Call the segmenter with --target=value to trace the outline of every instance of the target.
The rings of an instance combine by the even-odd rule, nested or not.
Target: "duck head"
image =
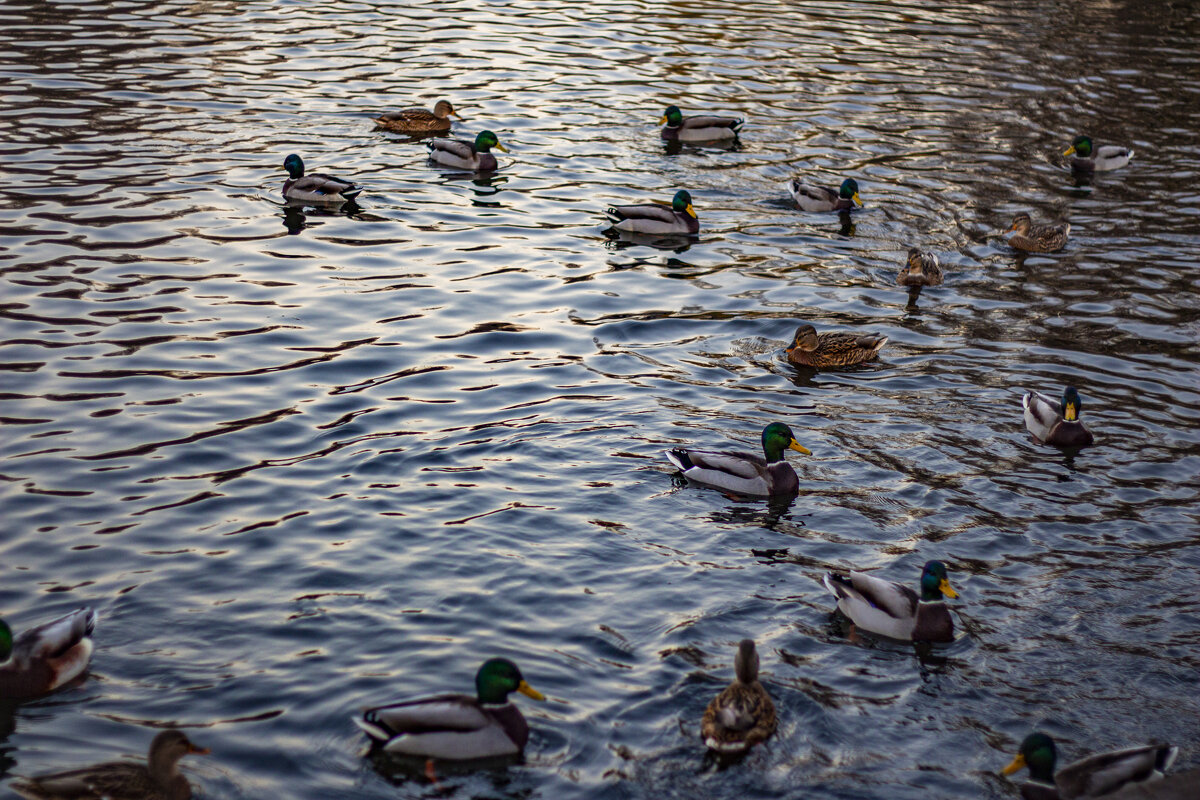
[[[921,578],[922,600],[929,601],[940,600],[943,596],[951,598],[957,598],[957,592],[949,585],[946,566],[941,561],[931,560],[924,565]]]
[[[762,433],[762,445],[765,456],[768,462],[773,463],[783,460],[783,450],[788,449],[805,454],[812,454],[809,450],[797,442],[791,430],[786,424],[779,422],[774,422],[765,427]]]

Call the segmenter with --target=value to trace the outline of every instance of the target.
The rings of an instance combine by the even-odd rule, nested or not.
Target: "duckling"
[[[419,698],[367,709],[357,723],[377,745],[392,754],[451,760],[471,760],[522,754],[529,735],[528,725],[520,711],[508,698],[511,692],[518,692],[536,700],[543,700],[544,696],[527,683],[516,665],[508,659],[495,658],[485,661],[475,675],[476,695],[448,694]]]
[[[1069,222],[1056,225],[1032,225],[1030,215],[1025,212],[1019,212],[1013,217],[1012,225],[1005,233],[1017,231],[1008,241],[1009,246],[1027,252],[1052,252],[1062,249],[1067,241],[1070,228]]]
[[[810,212],[842,211],[852,209],[855,204],[862,206],[857,182],[852,178],[846,178],[838,190],[806,183],[799,179],[790,180],[784,185],[800,209]]]
[[[1168,744],[1143,746],[1097,754],[1072,763],[1055,773],[1057,754],[1054,740],[1047,734],[1036,732],[1024,738],[1017,755],[1001,772],[1008,776],[1028,766],[1031,780],[1020,785],[1024,800],[1069,800],[1079,798],[1107,797],[1123,788],[1144,784],[1151,787],[1173,763],[1179,749]]]
[[[1134,154],[1133,150],[1125,147],[1114,145],[1104,145],[1093,148],[1091,137],[1081,135],[1076,137],[1070,147],[1064,151],[1063,156],[1073,156],[1070,161],[1073,170],[1086,172],[1115,170],[1125,166],[1130,162]]]
[[[321,173],[305,174],[305,167],[300,155],[291,154],[286,157],[283,165],[290,177],[284,182],[283,193],[284,197],[289,200],[313,204],[338,204],[352,201],[363,191],[363,187],[358,186],[351,182]]]
[[[788,449],[811,455],[809,450],[798,443],[789,427],[781,422],[773,422],[763,429],[761,439],[764,457],[744,452],[673,448],[666,451],[667,458],[690,480],[741,494],[761,496],[794,495],[798,493],[799,483],[795,471],[784,459],[784,450]]]
[[[15,638],[6,622],[0,619],[0,698],[29,698],[44,695],[71,681],[86,670],[93,651],[92,634],[97,620],[93,609],[83,607],[57,619],[25,631]]]
[[[444,99],[437,102],[432,112],[420,107],[410,107],[382,114],[375,121],[377,126],[392,131],[412,135],[419,135],[449,131],[451,127],[451,116],[460,117],[455,111],[451,103]]]
[[[37,777],[10,784],[16,792],[29,800],[188,800],[192,796],[190,784],[178,770],[178,761],[187,754],[209,754],[209,750],[195,745],[180,731],[172,729],[159,732],[150,745],[147,765],[124,762],[109,762],[79,769]]]
[[[429,159],[438,164],[466,171],[492,171],[497,169],[498,163],[495,157],[490,151],[493,147],[505,152],[509,152],[499,141],[495,133],[489,130],[484,130],[477,135],[473,143],[465,140],[442,138],[435,138],[428,143]]]
[[[706,746],[712,750],[727,754],[744,752],[771,736],[776,727],[776,712],[771,698],[758,679],[759,659],[753,639],[743,639],[739,644],[735,662],[735,680],[710,701],[703,716],[701,730]]]
[[[680,190],[674,195],[670,209],[657,203],[647,204],[616,206],[609,207],[605,212],[616,229],[624,232],[657,235],[696,235],[699,230],[698,217],[693,207],[691,194],[685,190]]]
[[[857,626],[870,632],[906,641],[953,642],[953,620],[942,597],[957,598],[957,593],[949,584],[945,564],[934,559],[924,565],[921,578],[921,595],[900,584],[883,580],[861,572],[850,572],[848,578],[831,572],[825,576],[824,584],[837,599],[837,608]]]
[[[687,142],[700,141],[712,141],[736,138],[745,121],[741,118],[704,115],[685,117],[677,106],[673,105],[667,107],[659,123],[664,126],[661,130],[662,140]]]
[[[923,251],[914,247],[909,250],[906,265],[899,271],[896,282],[900,286],[933,286],[940,285],[943,281],[943,274],[936,254],[929,251]]]
[[[1083,447],[1092,445],[1095,439],[1079,419],[1081,408],[1081,398],[1075,387],[1067,386],[1064,392],[1061,404],[1037,391],[1027,392],[1022,398],[1025,424],[1029,432],[1040,442],[1061,447]]]
[[[889,339],[885,336],[874,334],[861,335],[843,332],[827,332],[818,334],[811,324],[803,324],[796,329],[792,345],[786,349],[787,359],[794,364],[818,368],[825,368],[854,365],[874,359]]]

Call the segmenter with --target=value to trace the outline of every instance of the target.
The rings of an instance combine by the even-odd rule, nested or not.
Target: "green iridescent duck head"
[[[4,620],[0,620],[0,662],[7,661],[12,652],[14,640],[12,632],[9,626]]]
[[[1077,390],[1073,387],[1067,386],[1064,392],[1061,411],[1064,420],[1071,422],[1078,421],[1081,409],[1081,398]]]
[[[856,181],[852,178],[847,178],[842,182],[839,192],[839,197],[845,199],[851,200],[861,207],[863,204],[859,195],[859,187]]]
[[[543,700],[544,696],[529,685],[523,677],[519,669],[512,661],[502,658],[493,658],[485,662],[478,671],[475,678],[478,699],[480,703],[500,705],[507,703],[509,694],[515,691],[537,700]]]
[[[1019,751],[1011,763],[1002,770],[1002,774],[1007,776],[1017,772],[1023,768],[1028,767],[1032,778],[1037,781],[1054,785],[1054,769],[1057,757],[1055,744],[1050,736],[1040,732],[1036,732],[1027,736],[1020,746]]]
[[[783,460],[783,453],[785,449],[795,450],[800,453],[812,455],[810,451],[799,443],[790,429],[786,424],[779,422],[773,422],[765,427],[761,437],[763,450],[767,461],[771,463]]]
[[[496,134],[489,130],[483,130],[477,136],[475,140],[475,148],[477,152],[486,153],[494,147],[504,152],[508,152],[506,148],[500,143]]]
[[[1063,154],[1064,156],[1075,155],[1085,159],[1090,157],[1092,153],[1093,145],[1090,137],[1081,135],[1076,137],[1071,145]]]
[[[949,585],[946,566],[941,561],[931,560],[924,565],[921,578],[922,600],[927,601],[939,601],[943,596],[951,598],[957,598],[957,592]]]
[[[694,218],[698,218],[692,203],[692,198],[690,194],[687,190],[679,190],[674,196],[672,202],[672,209],[677,212],[685,213]]]
[[[304,176],[305,167],[301,157],[297,154],[289,154],[285,159],[283,163],[283,168],[288,172],[291,179],[295,180]]]
[[[659,122],[660,125],[664,124],[670,127],[678,127],[682,125],[683,121],[683,116],[681,111],[676,105],[669,105],[666,109],[662,117]]]

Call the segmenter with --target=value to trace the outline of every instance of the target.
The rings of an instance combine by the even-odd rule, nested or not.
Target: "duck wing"
[[[1063,421],[1061,405],[1058,401],[1048,397],[1036,391],[1031,391],[1022,396],[1025,423],[1028,431],[1043,442],[1048,439],[1056,426]]]
[[[764,458],[750,453],[730,451],[715,451],[693,450],[676,448],[667,451],[668,458],[685,473],[692,469],[709,470],[744,479],[762,478],[769,465]]]
[[[676,225],[679,221],[678,214],[669,206],[651,203],[634,205],[612,206],[606,209],[605,213],[612,221],[617,222],[628,220],[641,220],[659,222],[665,225]]]
[[[121,800],[128,798],[162,797],[158,787],[145,766],[126,762],[108,762],[78,769],[32,778],[21,784],[13,784],[13,788],[22,796],[36,800],[54,800],[106,798]]]
[[[61,655],[92,634],[96,621],[96,615],[93,609],[83,607],[55,620],[22,632],[14,641],[12,659],[22,663],[28,663],[34,660],[52,659]]]
[[[1087,797],[1097,797],[1108,794],[1128,784],[1138,783],[1162,777],[1162,773],[1171,766],[1178,754],[1178,748],[1166,744],[1142,746],[1093,755],[1065,766],[1055,775],[1055,782],[1064,798]]]
[[[431,112],[421,107],[409,107],[398,110],[381,114],[375,121],[383,123],[405,122],[416,123],[431,123],[438,122],[439,118]]]
[[[476,156],[476,150],[473,142],[448,138],[434,138],[427,145],[431,153],[437,151],[448,154],[467,161],[473,160]]]
[[[292,192],[333,197],[338,195],[347,199],[351,199],[362,191],[362,187],[358,187],[354,183],[322,173],[312,173],[304,176],[292,182],[291,187]]]
[[[447,731],[466,732],[478,730],[490,724],[491,720],[474,697],[463,694],[447,694],[396,703],[367,709],[358,721],[359,726],[374,739],[386,741],[402,734],[441,732]]]
[[[710,115],[699,115],[685,118],[678,130],[684,131],[717,128],[725,128],[737,131],[744,123],[744,119],[731,117],[725,117]]]

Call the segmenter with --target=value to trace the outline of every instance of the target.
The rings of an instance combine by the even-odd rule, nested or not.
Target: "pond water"
[[[1,11],[0,424],[0,614],[21,629],[86,603],[100,614],[90,676],[52,697],[2,710],[5,779],[143,753],[155,726],[180,725],[213,755],[183,762],[202,797],[853,798],[1016,797],[1016,786],[998,774],[1030,729],[1052,732],[1066,758],[1160,738],[1181,746],[1180,768],[1200,764],[1200,380],[1200,134],[1200,7],[1188,2],[918,2],[480,3],[13,2]],[[401,695],[469,689],[477,666],[490,655],[511,656],[548,701],[517,700],[533,730],[524,765],[443,777],[442,789],[375,768],[353,715]],[[949,565],[958,640],[932,651],[844,633],[820,577],[830,569],[863,568],[912,586],[928,558]],[[677,479],[661,451],[682,443],[755,448],[764,423],[785,420],[813,455],[790,454],[802,487],[792,502],[733,497]],[[754,637],[781,721],[776,737],[736,767],[706,764],[698,726],[706,702],[731,679],[735,643]],[[446,97],[458,107],[464,136],[489,127],[509,149],[491,178],[446,174],[428,165],[424,146],[373,128],[375,113]],[[609,204],[666,200],[680,187],[693,194],[701,236],[668,249],[608,240],[602,210]],[[788,365],[781,351],[800,323],[889,337],[878,362],[819,374]],[[1073,457],[1032,441],[1021,423],[1022,391],[1055,394],[1076,385],[1097,444]],[[281,205],[287,153],[366,186],[357,209],[319,212]],[[664,148],[656,124],[667,104],[748,118],[736,146]],[[800,174],[831,185],[855,176],[865,205],[848,217],[797,211],[782,184]],[[1079,132],[1137,150],[1130,166],[1080,182],[1058,155]],[[1064,252],[1020,258],[1000,235],[1017,210],[1073,226]],[[893,280],[911,245],[937,251],[948,277],[913,300]]]

